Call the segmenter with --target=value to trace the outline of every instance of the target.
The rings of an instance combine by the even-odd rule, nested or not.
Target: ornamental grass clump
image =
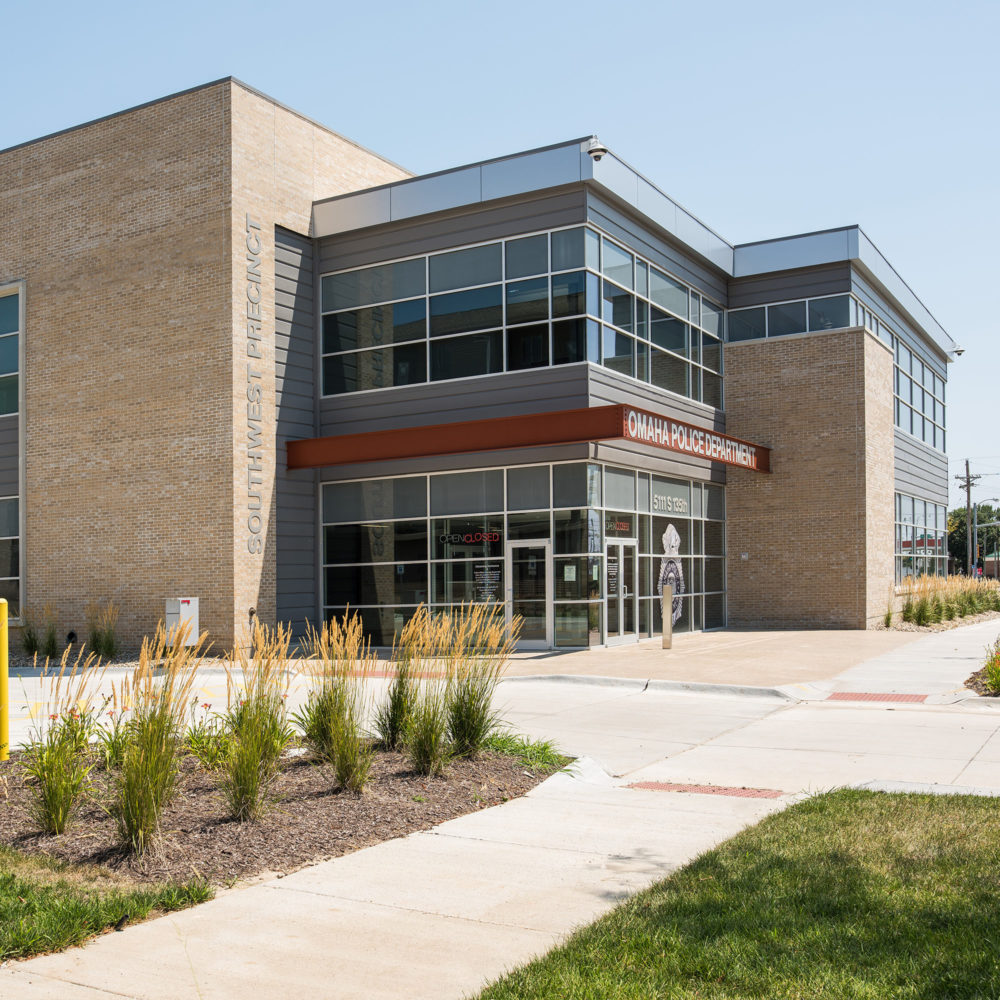
[[[477,605],[461,608],[452,616],[443,616],[442,637],[446,640],[439,657],[444,663],[447,680],[446,692],[448,719],[448,733],[456,757],[473,757],[478,755],[488,738],[497,731],[500,723],[499,713],[493,708],[494,695],[514,648],[521,621],[517,618],[508,630],[502,609]]]
[[[340,620],[333,618],[319,631],[309,628],[306,641],[311,653],[306,665],[311,675],[311,687],[305,705],[295,718],[303,734],[303,742],[320,762],[332,769],[337,787],[360,795],[369,779],[375,748],[363,727],[368,711],[369,683],[378,659],[364,636],[360,615],[345,614]]]
[[[904,621],[922,625],[974,615],[986,611],[1000,610],[1000,585],[999,581],[957,576],[945,577],[924,575],[905,579],[900,587],[903,601],[901,616]]]
[[[291,634],[289,627],[279,625],[273,629],[257,621],[246,643],[237,646],[229,656],[226,665],[230,707],[225,717],[225,726],[229,740],[228,750],[221,760],[220,783],[231,817],[238,821],[257,821],[271,804],[271,794],[280,770],[280,761],[295,736],[287,717],[286,702],[288,687],[288,656]]]
[[[422,621],[421,608],[406,624],[394,640],[392,655],[394,674],[384,700],[376,707],[373,726],[376,739],[383,749],[394,751],[401,749],[404,745],[417,694],[417,670],[422,656],[426,654],[426,630]]]
[[[109,601],[104,604],[91,603],[87,608],[88,636],[88,644],[91,650],[106,660],[116,659],[120,651],[116,632],[119,615],[119,608],[114,602]]]
[[[88,744],[95,727],[95,705],[104,670],[99,661],[91,654],[84,657],[82,650],[71,665],[67,649],[61,659],[58,672],[50,674],[48,663],[42,673],[43,706],[21,763],[31,780],[32,814],[40,829],[49,834],[62,834],[87,785],[92,765],[88,762]]]
[[[134,854],[142,855],[154,847],[159,831],[163,811],[173,794],[176,786],[184,720],[199,666],[204,656],[207,633],[203,633],[195,644],[187,646],[187,629],[174,629],[169,638],[161,622],[154,637],[143,639],[138,665],[124,691],[133,713],[114,786],[110,811],[116,822],[120,843]]]
[[[407,730],[406,751],[411,764],[418,773],[425,776],[440,776],[453,756],[453,747],[448,735],[449,716],[447,686],[442,680],[435,678],[425,678],[419,685]]]

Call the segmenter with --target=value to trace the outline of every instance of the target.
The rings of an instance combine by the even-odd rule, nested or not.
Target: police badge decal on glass
[[[682,603],[681,596],[684,592],[685,587],[683,571],[679,554],[681,539],[678,532],[672,523],[668,523],[662,536],[663,554],[661,558],[660,571],[658,583],[658,593],[662,594],[664,586],[668,585],[672,586],[673,594],[671,624],[676,625],[682,616]]]

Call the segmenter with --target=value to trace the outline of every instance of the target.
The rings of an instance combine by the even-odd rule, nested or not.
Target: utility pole
[[[967,536],[967,552],[966,569],[967,575],[972,576],[973,554],[972,531],[972,514],[971,491],[973,484],[982,476],[970,474],[970,464],[968,458],[965,462],[965,476],[957,475],[953,477],[960,481],[966,492]]]

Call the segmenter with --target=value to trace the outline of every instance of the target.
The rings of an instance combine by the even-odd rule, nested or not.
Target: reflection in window
[[[501,331],[435,340],[431,344],[431,380],[454,379],[503,372],[503,335]]]

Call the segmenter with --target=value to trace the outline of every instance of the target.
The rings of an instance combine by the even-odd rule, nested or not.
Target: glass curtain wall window
[[[19,290],[7,290],[0,288],[0,418],[15,426],[19,408],[20,308],[21,304]],[[19,498],[16,495],[0,498],[0,596],[8,600],[10,616],[17,617],[20,613],[20,535]]]
[[[324,396],[582,362],[601,364],[621,374],[716,407],[722,407],[722,342],[724,310],[679,280],[589,227],[572,227],[327,275],[322,278],[322,383]]]
[[[897,583],[907,578],[924,575],[947,576],[947,510],[945,506],[903,494],[896,493],[895,498],[895,577]]]
[[[902,342],[890,327],[854,296],[845,294],[820,298],[778,303],[727,311],[727,341],[732,342],[859,326],[866,328],[882,340],[894,353],[894,418],[895,426],[919,439],[925,444],[942,452],[946,450],[945,390],[946,378],[934,369],[930,361]]]
[[[677,632],[725,625],[725,501],[723,488],[589,463],[558,464],[327,484],[322,487],[323,537],[323,610],[326,617],[357,609],[373,642],[388,645],[422,602],[440,611],[465,603],[501,605],[507,597],[506,553],[533,540],[552,543],[552,592],[545,597],[553,607],[555,646],[587,646],[604,642],[606,597],[605,553],[608,541],[624,539],[634,542],[638,556],[636,575],[639,636],[655,635],[661,629],[660,582],[669,579],[676,592],[672,613]]]

